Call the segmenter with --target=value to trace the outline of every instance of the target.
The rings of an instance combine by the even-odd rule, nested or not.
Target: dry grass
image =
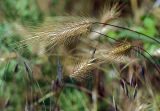
[[[24,29],[20,31],[18,29],[18,33],[23,34],[21,35],[26,36],[26,39],[23,40],[14,44],[18,46],[18,49],[31,45],[39,46],[41,50],[40,53],[43,53],[48,52],[53,49],[57,46],[60,47],[58,46],[64,45],[64,47],[72,49],[74,47],[79,43],[79,39],[82,38],[87,38],[89,33],[91,32],[91,28],[95,28],[93,24],[98,21],[94,19],[90,18],[80,17],[59,17],[59,19],[58,20],[55,16],[54,20],[49,19],[47,18],[45,22],[41,25],[38,27],[29,27],[29,33]],[[113,7],[106,7],[100,21],[102,23],[107,23],[113,20],[119,16],[120,14],[119,8],[120,8],[118,4],[113,5]],[[49,48],[46,50],[42,48],[46,48],[47,47]],[[21,25],[20,28],[22,29]]]
[[[72,73],[69,75],[70,77],[75,79],[79,81],[83,81],[83,80],[87,79],[87,76],[88,78],[90,74],[93,69],[95,69],[98,64],[97,59],[93,58],[95,59],[86,60],[82,60],[84,61],[75,66],[75,68],[74,68]]]
[[[28,38],[16,43],[20,49],[26,46],[31,45],[35,45],[39,44],[38,48],[39,47],[41,46],[45,49],[40,51],[41,54],[47,53],[48,51],[56,49],[58,54],[62,55],[62,62],[63,70],[67,69],[66,70],[65,73],[72,79],[74,79],[81,82],[85,80],[90,76],[94,76],[93,70],[99,70],[103,69],[103,64],[107,65],[113,63],[126,65],[125,67],[121,68],[122,70],[128,66],[132,63],[138,59],[136,57],[134,58],[129,55],[129,53],[132,53],[132,49],[136,47],[130,42],[122,42],[118,45],[113,44],[112,43],[111,48],[102,46],[103,45],[98,43],[95,39],[92,41],[99,44],[95,46],[91,46],[95,43],[91,43],[85,44],[85,45],[86,51],[79,52],[82,50],[85,50],[83,46],[82,48],[84,42],[82,41],[81,40],[92,42],[88,36],[88,34],[92,32],[92,29],[96,29],[97,28],[95,24],[96,23],[102,24],[97,27],[104,29],[104,25],[106,29],[108,24],[108,23],[117,18],[120,14],[118,3],[113,6],[114,7],[106,8],[100,20],[100,22],[91,18],[87,18],[79,17],[69,20],[69,19],[60,21],[63,23],[59,23],[55,24],[56,25],[50,24],[47,29],[47,27],[39,27],[33,31],[32,29],[31,35],[28,36]],[[145,104],[141,104],[141,98],[136,100],[135,99],[137,95],[138,86],[136,85],[134,88],[132,96],[134,96],[134,101],[129,100],[128,97],[126,100],[126,94],[129,98],[128,93],[129,93],[125,83],[125,91],[122,93],[125,93],[125,97],[120,99],[124,99],[127,101],[123,101],[131,108],[127,107],[127,108],[122,104],[120,107],[127,111],[135,110],[136,111],[142,111],[146,109],[147,105]],[[72,62],[67,58],[69,58],[73,61],[78,58],[78,64],[73,64],[76,62]],[[96,49],[92,57],[91,53],[89,51],[94,48]],[[73,53],[69,53],[72,49],[76,49]],[[101,30],[97,32],[100,34],[98,35],[102,35]],[[80,44],[80,47],[75,47]],[[115,101],[114,106],[116,106]],[[57,53],[53,53],[56,55]],[[80,60],[79,56],[81,56]],[[67,62],[64,61],[67,60]],[[115,25],[110,25],[113,26]],[[59,47],[62,46],[64,47]]]
[[[70,77],[74,78],[80,81],[84,80],[85,78],[86,80],[89,75],[93,76],[90,74],[93,69],[97,69],[99,66],[99,65],[103,64],[116,63],[122,63],[127,64],[131,63],[136,60],[135,59],[128,57],[126,53],[128,53],[130,49],[131,51],[132,46],[131,43],[127,42],[126,42],[122,44],[113,48],[107,50],[97,49],[95,52],[94,57],[96,58],[93,58],[85,60],[82,59],[82,62],[79,62],[75,67],[73,70],[73,72],[70,72]]]
[[[120,5],[117,3],[112,6],[110,6],[104,7],[102,12],[104,12],[101,14],[100,21],[102,23],[108,23],[114,20],[115,19],[117,19],[120,15]]]
[[[48,26],[53,29],[51,30],[47,28],[43,30],[44,27],[35,29],[31,31],[31,35],[30,33],[29,37],[27,33],[27,39],[25,39],[17,43],[15,43],[18,47],[18,49],[20,49],[27,46],[31,45],[35,45],[36,44],[46,48],[48,45],[49,47],[47,52],[52,49],[53,49],[57,46],[65,45],[64,46],[66,47],[70,45],[75,42],[82,37],[86,37],[87,33],[91,32],[90,31],[93,20],[94,19],[85,18],[81,18],[77,17],[77,20],[74,19],[74,21],[71,20],[61,24],[53,25]],[[66,18],[65,16],[64,19]],[[44,53],[43,51],[42,53]]]

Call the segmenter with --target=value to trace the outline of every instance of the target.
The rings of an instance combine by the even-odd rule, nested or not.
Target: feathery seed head
[[[108,8],[104,8],[104,10],[102,14],[102,16],[100,22],[103,23],[107,23],[115,19],[120,15],[120,11],[119,10],[120,8],[118,4],[115,4],[115,5],[107,7]]]
[[[83,81],[85,79],[89,76],[89,72],[95,68],[97,64],[97,59],[95,58],[93,59],[87,60],[77,65],[73,71],[73,73],[69,76],[72,78],[74,78],[79,81]]]
[[[125,43],[119,46],[116,46],[115,48],[107,49],[109,50],[105,49],[101,50],[103,49],[97,50],[97,51],[95,55],[97,58],[107,61],[119,63],[125,63],[132,60],[132,59],[128,57],[125,55],[124,55],[127,51],[131,49],[132,46],[131,43],[127,42],[129,43]]]
[[[83,19],[85,20],[81,20],[77,22],[71,22],[63,25],[63,27],[59,27],[55,30],[54,31],[54,35],[49,38],[54,41],[51,41],[54,43],[52,44],[57,43],[59,45],[64,44],[62,45],[66,46],[73,43],[77,40],[82,37],[83,33],[84,35],[87,34],[89,32],[92,24],[90,23],[93,22],[89,19]]]
[[[122,54],[129,50],[129,48],[130,50],[132,46],[131,43],[127,42],[129,43],[125,43],[117,47],[110,51],[110,54]]]
[[[48,46],[49,49],[53,49],[56,46],[62,45],[66,46],[66,45],[74,43],[78,38],[78,41],[81,37],[85,37],[87,36],[82,36],[83,34],[85,35],[90,32],[91,27],[94,20],[89,18],[79,18],[76,20],[71,21],[71,20],[64,23],[55,25],[56,24],[50,24],[49,29],[45,27],[45,29],[42,25],[42,28],[32,29],[31,33],[32,34],[28,36],[28,38],[21,41],[15,44],[18,45],[18,48],[22,48],[30,44],[34,45],[38,43],[38,44],[41,43],[41,44],[45,49]]]
[[[64,28],[58,30],[57,32],[55,31],[57,34],[58,35],[54,36],[57,40],[56,41],[59,45],[63,44],[66,48],[69,47],[73,48],[78,42],[77,42],[80,38],[88,36],[87,35],[87,33],[89,33],[91,28],[92,22],[92,21],[88,19],[83,19],[85,20],[82,20],[78,22],[69,23],[63,26]],[[83,36],[84,35],[86,36]]]

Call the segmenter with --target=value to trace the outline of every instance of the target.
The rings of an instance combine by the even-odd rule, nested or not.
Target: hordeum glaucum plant
[[[15,18],[3,21],[2,26],[0,23],[0,33],[2,37],[2,49],[0,49],[0,60],[5,67],[0,75],[1,92],[0,105],[4,111],[16,110],[35,111],[33,110],[44,111],[127,111],[160,111],[159,102],[160,94],[158,88],[160,78],[159,57],[159,46],[160,42],[158,34],[159,22],[158,24],[159,19],[155,16],[154,7],[149,11],[148,7],[151,7],[152,1],[146,1],[128,0],[124,1],[120,0],[116,2],[104,0],[106,3],[100,0],[77,1],[71,0],[46,0],[46,3],[39,0],[27,1],[19,1],[13,2],[6,0],[6,2],[2,2],[4,5],[0,7],[4,11],[0,11],[2,18],[10,17],[10,15],[15,15]],[[87,14],[78,14],[82,6],[84,11],[85,9]],[[3,54],[8,47],[7,54]],[[38,23],[37,19],[42,17],[42,18]],[[11,12],[6,9],[11,8]],[[34,25],[32,21],[37,21]],[[29,22],[26,20],[34,20]],[[12,39],[8,39],[11,35]],[[60,9],[61,6],[65,9]],[[38,10],[43,11],[38,13]],[[159,10],[157,6],[156,11]]]

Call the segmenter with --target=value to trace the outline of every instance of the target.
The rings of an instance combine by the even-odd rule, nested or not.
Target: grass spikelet
[[[156,62],[153,58],[151,54],[142,48],[135,42],[136,43],[132,42],[134,43],[126,42],[126,44],[119,46],[121,47],[113,48],[113,50],[111,52],[111,56],[105,57],[108,59],[106,60],[111,60],[110,57],[113,57],[113,53],[114,54],[118,55],[116,54],[120,53],[118,54],[126,52],[132,49],[133,49],[133,51],[137,52],[139,54],[149,61],[151,61],[151,62],[155,67],[158,73],[159,72],[160,74],[159,68],[160,67],[156,65]],[[154,39],[154,38],[138,32],[134,31],[132,31],[139,34],[144,35],[149,38],[153,40],[158,43],[160,43],[157,39]],[[117,41],[117,40],[107,35],[94,31],[94,32],[106,37],[107,37],[113,40]],[[145,53],[149,55],[151,59],[151,60],[143,54],[144,52]],[[113,25],[110,26],[114,26],[118,28],[120,28],[122,27],[117,26]],[[127,28],[123,28],[123,26],[122,29],[125,29],[131,31],[131,30]],[[104,50],[103,50],[105,53],[108,52],[106,53],[110,52],[106,50],[106,51]],[[132,62],[128,59],[129,60],[125,62]],[[139,52],[139,50],[143,52],[143,53]],[[118,59],[116,58],[112,59],[114,60]],[[99,53],[102,55],[100,51]],[[125,60],[127,59],[122,59]]]
[[[120,45],[114,48],[113,47],[113,51],[112,49],[109,54],[113,55],[118,54],[123,54],[130,50],[132,47],[131,43],[127,42],[125,42]]]
[[[82,37],[87,37],[81,35],[86,34],[91,31],[90,30],[93,20],[94,19],[84,18],[78,18],[78,20],[65,23],[61,24],[53,25],[53,30],[43,30],[38,29],[38,31],[33,31],[32,33],[28,38],[21,41],[15,44],[18,45],[18,48],[22,48],[30,44],[41,43],[43,43],[39,45],[43,45],[45,47],[49,46],[48,50],[52,49],[56,46],[59,45],[63,45],[67,46],[69,45],[78,39]]]
[[[80,20],[80,22],[78,22],[70,23],[65,26],[62,29],[58,30],[56,36],[57,34],[57,39],[60,39],[56,41],[59,41],[59,43],[64,45],[65,46],[73,45],[71,44],[75,42],[78,40],[82,37],[87,37],[83,35],[86,35],[89,31],[90,33],[91,25],[93,25],[89,22],[92,22],[88,19],[83,19],[85,20]]]
[[[125,43],[121,45],[109,50],[97,50],[95,53],[95,58],[88,60],[82,60],[84,61],[75,66],[75,69],[74,69],[72,74],[70,76],[71,78],[75,78],[76,80],[81,81],[88,77],[89,76],[89,72],[94,69],[97,65],[109,62],[124,63],[130,62],[132,59],[124,55],[123,54],[127,52],[131,47],[131,44],[130,43],[126,43],[125,45]]]
[[[103,10],[102,16],[100,22],[103,23],[108,23],[113,20],[119,17],[120,15],[120,7],[118,3],[117,3],[112,6],[105,7]]]
[[[99,49],[96,53],[96,57],[103,59],[104,61],[108,61],[118,63],[126,63],[131,61],[132,59],[125,55],[132,47],[131,43],[127,42],[123,43],[121,45],[117,46],[116,46],[113,48],[106,50],[108,49]]]
[[[70,77],[75,79],[79,81],[83,81],[85,79],[89,76],[89,72],[95,68],[98,64],[98,60],[95,58],[87,60],[83,60],[83,62],[82,62],[75,66],[75,67],[72,74],[70,74]]]

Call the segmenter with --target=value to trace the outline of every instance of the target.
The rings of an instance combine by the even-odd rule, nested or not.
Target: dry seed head
[[[112,6],[108,6],[107,8],[104,8],[100,22],[103,23],[107,23],[117,18],[120,14],[120,7],[118,3]]]
[[[60,27],[59,25],[53,32],[49,33],[48,32],[48,36],[53,45],[56,44],[57,46],[57,44],[61,45],[61,44],[65,45],[70,44],[70,43],[76,41],[74,40],[79,39],[79,36],[80,38],[82,34],[85,34],[90,31],[91,25],[91,21],[89,19],[86,19],[82,20],[78,22],[74,22],[65,24]]]
[[[105,49],[107,48],[100,49],[95,53],[100,54],[114,55],[119,55],[123,54],[132,48],[132,44],[128,42],[125,42],[125,43],[118,45],[120,46],[114,46],[116,47],[109,49]]]
[[[56,36],[55,37],[57,36],[57,39],[59,39],[59,43],[61,43],[65,45],[70,44],[81,37],[89,32],[90,32],[91,25],[92,25],[90,20],[87,19],[79,22],[70,23],[64,26],[65,27],[59,30],[55,31]]]
[[[80,18],[77,20],[73,21],[56,25],[53,25],[53,30],[46,30],[44,29],[43,31],[39,29],[37,31],[33,31],[31,35],[26,39],[19,42],[16,44],[20,47],[17,48],[21,48],[27,45],[31,44],[33,45],[37,43],[42,43],[38,45],[43,45],[43,47],[50,46],[50,49],[53,49],[55,46],[60,45],[65,45],[63,46],[70,44],[76,40],[82,37],[82,34],[83,35],[84,35],[91,31],[90,30],[93,21],[94,21],[93,19],[85,18]],[[84,37],[86,37],[87,36],[83,36]]]
[[[91,25],[92,25],[90,20],[88,19],[83,19],[85,20],[76,21],[78,22],[67,23],[67,24],[62,27],[64,28],[58,28],[58,29],[53,32],[55,32],[55,36],[51,37],[54,38],[53,43],[51,44],[55,45],[59,45],[57,46],[63,45],[65,49],[68,49],[65,51],[70,51],[74,49],[77,45],[82,37],[87,37],[87,33],[91,32],[90,31]],[[54,46],[53,47],[54,49]]]
[[[95,55],[96,57],[105,61],[108,61],[118,63],[126,63],[132,60],[132,59],[124,55],[127,51],[131,49],[131,44],[129,43],[125,43],[119,46],[115,46],[117,47],[108,50],[106,49],[101,49],[97,50],[96,54]]]
[[[70,76],[71,78],[75,78],[76,80],[81,81],[85,79],[89,76],[89,72],[95,68],[97,66],[95,65],[99,65],[97,64],[97,60],[95,57],[94,59],[86,60],[77,65],[73,71],[73,72]]]
[[[123,54],[130,49],[131,49],[132,46],[131,43],[127,42],[128,43],[123,43],[123,44],[117,47],[116,47],[112,50],[111,50],[109,54],[113,55],[118,54]]]

